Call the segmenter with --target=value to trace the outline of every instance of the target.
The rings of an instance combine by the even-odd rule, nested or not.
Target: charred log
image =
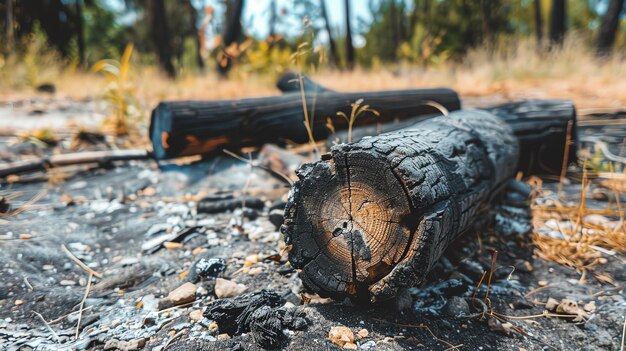
[[[282,227],[286,243],[292,247],[288,257],[292,265],[301,271],[301,278],[308,289],[321,295],[337,298],[348,297],[359,300],[379,301],[392,298],[400,288],[414,286],[421,283],[449,243],[472,226],[477,217],[489,207],[490,201],[515,174],[520,152],[513,128],[492,113],[478,110],[453,112],[448,116],[431,119],[399,131],[364,139],[355,143],[337,145],[318,162],[304,165],[298,172],[300,179],[293,186],[285,212],[285,223]]]
[[[266,143],[284,143],[289,140],[299,144],[309,142],[303,119],[304,113],[300,94],[293,92],[281,96],[235,100],[162,102],[152,113],[150,132],[155,158],[161,159],[200,154],[208,154],[219,152],[224,148],[237,149],[248,146],[260,146]],[[449,89],[417,89],[392,91],[353,93],[343,93],[324,91],[314,94],[307,92],[306,97],[307,110],[313,121],[312,132],[316,140],[325,139],[330,133],[326,118],[330,117],[336,130],[347,129],[347,122],[335,113],[341,111],[350,115],[351,104],[360,99],[380,113],[380,118],[371,113],[365,113],[359,116],[358,124],[363,125],[437,113],[437,108],[419,103],[422,101],[435,101],[451,111],[460,109],[460,102],[457,94]]]
[[[517,170],[526,174],[540,174],[559,175],[563,166],[563,162],[570,163],[576,160],[576,152],[575,147],[569,147],[565,156],[565,146],[568,128],[571,130],[570,142],[574,143],[576,139],[576,109],[570,100],[527,100],[514,103],[508,103],[489,107],[481,108],[499,117],[512,127],[513,133],[520,143],[521,152]],[[425,119],[424,115],[408,119],[357,127],[352,130],[352,141],[356,142],[368,136],[373,136],[406,128]],[[348,132],[343,130],[329,136],[326,143],[329,148],[337,144],[348,142]]]

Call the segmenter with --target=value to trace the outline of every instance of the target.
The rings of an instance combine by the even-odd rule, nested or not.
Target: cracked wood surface
[[[285,223],[282,228],[287,244],[293,245],[288,257],[292,265],[301,270],[301,278],[307,288],[322,295],[337,298],[348,297],[373,301],[383,300],[393,297],[399,288],[414,286],[422,281],[449,243],[460,234],[470,228],[477,214],[485,208],[491,198],[514,174],[518,163],[519,145],[511,127],[493,114],[478,110],[467,110],[421,122],[403,130],[363,139],[357,143],[337,145],[320,161],[302,166],[298,172],[299,180],[292,189],[285,213]]]

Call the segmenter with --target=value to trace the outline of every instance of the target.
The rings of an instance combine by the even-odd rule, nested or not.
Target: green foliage
[[[84,32],[87,64],[90,65],[104,58],[111,57],[119,57],[123,51],[127,42],[129,41],[129,30],[117,22],[116,17],[116,13],[98,5],[98,2],[94,2],[93,6],[86,7],[83,11],[85,24]]]
[[[459,61],[475,48],[484,45],[489,49],[513,44],[521,38],[535,36],[534,0],[509,1],[501,0],[476,1],[464,0],[370,0],[371,21],[366,23],[358,17],[355,33],[364,38],[365,45],[357,50],[357,58],[362,66],[375,67],[386,65],[436,65],[451,60]],[[20,85],[35,85],[45,80],[50,67],[79,69],[78,34],[78,20],[82,19],[86,59],[85,68],[104,58],[119,57],[129,41],[136,44],[135,60],[146,65],[157,64],[156,47],[151,34],[147,0],[130,0],[118,1],[116,7],[103,0],[50,0],[45,2],[15,1],[16,54],[14,61],[7,55],[0,58],[0,73],[5,80]],[[291,0],[272,21],[278,31],[291,21],[305,19],[301,34],[278,33],[272,38],[257,38],[250,36],[236,47],[237,61],[234,70],[243,74],[254,73],[272,75],[279,74],[293,67],[290,56],[297,51],[299,43],[308,42],[310,46],[305,55],[299,56],[300,70],[309,73],[326,64],[326,50],[319,34],[326,31],[319,0]],[[219,33],[224,23],[222,11],[216,10],[211,22],[202,20],[212,18],[212,11],[192,7],[205,2],[185,1],[164,1],[174,66],[178,73],[196,73],[198,69],[198,48],[196,41],[198,31],[211,27],[213,34]],[[567,1],[567,30],[590,44],[595,37],[600,18],[591,5],[595,1]],[[552,0],[540,0],[540,5],[543,18],[543,34],[547,38]],[[337,46],[339,59],[345,57],[345,34],[331,28]],[[626,36],[623,26],[616,39],[617,47],[626,45]],[[253,32],[244,17],[244,33]],[[2,72],[3,67],[11,67],[10,78]],[[216,8],[223,8],[223,2],[212,2]],[[207,60],[206,65],[215,64],[212,60]],[[82,5],[82,14],[75,1]],[[4,24],[2,15],[0,25]]]
[[[105,76],[107,84],[104,90],[103,100],[108,104],[112,111],[112,115],[104,121],[104,127],[110,129],[117,135],[127,135],[129,132],[129,120],[135,120],[142,115],[139,105],[135,96],[135,90],[134,85],[129,78],[131,71],[131,58],[133,50],[133,44],[128,44],[120,60],[107,59],[99,61],[92,66],[93,71],[102,73]]]
[[[350,116],[341,111],[337,112],[337,116],[344,118],[348,124],[348,138],[347,142],[351,143],[352,132],[353,124],[361,114],[369,112],[378,117],[380,115],[378,111],[371,108],[370,109],[370,105],[361,105],[364,101],[363,99],[359,99],[351,104],[351,109]],[[331,120],[327,120],[327,124],[328,122],[333,123],[329,121]],[[334,130],[334,128],[331,129]]]
[[[292,61],[291,57],[293,52],[291,47],[282,43],[273,43],[268,40],[262,40],[260,41],[255,41],[245,53],[241,61],[241,70],[247,72],[251,72],[263,74],[278,75],[283,73],[289,69],[292,65]]]

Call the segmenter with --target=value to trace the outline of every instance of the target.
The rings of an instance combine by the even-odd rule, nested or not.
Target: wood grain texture
[[[402,130],[364,139],[355,143],[337,145],[320,161],[302,166],[298,172],[299,180],[293,185],[285,212],[285,222],[282,228],[286,243],[293,246],[288,256],[292,265],[300,270],[304,286],[320,295],[338,298],[346,297],[374,301],[392,298],[399,288],[415,286],[421,282],[450,242],[470,228],[478,213],[486,208],[490,200],[515,173],[519,155],[519,146],[511,127],[494,115],[481,110],[467,110],[424,121]]]

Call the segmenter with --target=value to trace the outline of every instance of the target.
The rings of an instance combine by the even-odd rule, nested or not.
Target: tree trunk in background
[[[598,36],[596,44],[596,53],[598,56],[602,56],[610,54],[614,44],[617,28],[618,30],[619,24],[620,14],[624,6],[624,0],[610,0],[607,11],[603,17]]]
[[[148,0],[147,4],[151,35],[158,54],[159,63],[164,72],[171,78],[175,78],[175,70],[172,61],[172,51],[169,28],[168,29],[166,18],[165,8],[163,0]]]
[[[7,0],[5,9],[6,13],[5,14],[6,36],[6,52],[10,55],[14,52],[14,35],[13,12],[13,0]]]
[[[275,28],[277,20],[277,15],[276,0],[272,0],[270,4],[270,10],[269,31],[269,37],[272,38],[272,44],[274,41],[273,39],[275,35]]]
[[[389,7],[390,23],[391,27],[392,31],[391,30],[392,51],[391,55],[394,60],[394,62],[397,57],[397,51],[399,46],[400,38],[400,34],[398,28],[398,17],[396,4],[395,0],[391,0],[389,3],[390,9]]]
[[[535,31],[537,42],[540,46],[541,45],[543,38],[543,21],[541,9],[541,0],[534,0],[534,13],[535,27]]]
[[[234,58],[227,53],[227,49],[233,44],[236,44],[242,32],[241,17],[245,0],[228,0],[227,3],[225,23],[222,35],[222,53],[225,57],[217,64],[218,73],[223,77],[225,77],[232,66]]]
[[[481,6],[482,28],[482,36],[483,42],[487,44],[491,47],[493,43],[493,32],[491,16],[492,0],[481,0]]]
[[[552,5],[551,13],[550,34],[550,38],[551,44],[561,46],[565,35],[566,7],[566,0],[553,0]]]
[[[83,0],[76,0],[75,4],[76,18],[76,30],[78,51],[79,61],[80,66],[84,68],[85,62],[85,53],[84,30],[84,23],[82,7],[81,2]]]
[[[331,61],[336,68],[339,68],[340,65],[338,53],[335,40],[334,40],[327,11],[325,0],[320,0],[320,3],[322,15],[325,22],[325,27],[328,34],[330,50],[330,57]]]
[[[351,70],[354,68],[355,54],[352,39],[351,27],[350,22],[350,5],[349,0],[345,0],[345,11],[346,33],[346,65],[349,70]]]
[[[201,54],[202,52],[202,42],[200,38],[200,34],[197,25],[198,16],[197,15],[197,11],[193,5],[191,0],[187,0],[185,3],[186,8],[189,13],[191,21],[190,22],[189,35],[191,35],[194,39],[196,47],[196,61],[199,69],[202,70],[204,69],[204,61]]]

